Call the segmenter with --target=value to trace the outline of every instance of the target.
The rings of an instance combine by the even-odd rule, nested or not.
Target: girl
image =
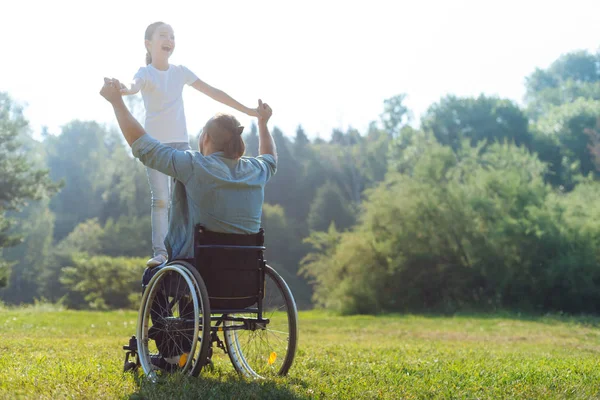
[[[182,91],[185,84],[189,85],[213,99],[248,115],[258,117],[257,109],[251,109],[241,104],[222,91],[211,86],[201,80],[185,66],[171,65],[168,61],[175,48],[175,39],[172,27],[164,22],[155,22],[147,27],[145,34],[146,66],[139,69],[129,87],[121,85],[121,95],[133,95],[141,90],[146,113],[144,128],[152,137],[169,146],[181,150],[188,150],[189,146],[182,95]],[[168,227],[168,207],[171,196],[172,185],[168,176],[150,168],[146,168],[151,192],[151,214],[153,257],[146,262],[148,267],[157,266],[167,261],[167,253],[164,242]]]

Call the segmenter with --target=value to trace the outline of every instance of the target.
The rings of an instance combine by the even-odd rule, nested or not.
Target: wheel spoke
[[[295,307],[292,296],[287,287],[276,273],[268,267],[265,274],[266,286],[265,298],[263,304],[263,316],[271,321],[265,328],[252,331],[238,330],[225,332],[225,338],[229,349],[235,352],[235,357],[231,357],[239,372],[247,371],[253,377],[261,376],[265,377],[280,374],[284,374],[288,371],[293,360],[296,346],[296,318],[294,313]],[[226,326],[232,326],[234,322],[225,322]],[[240,359],[239,363],[233,359]]]

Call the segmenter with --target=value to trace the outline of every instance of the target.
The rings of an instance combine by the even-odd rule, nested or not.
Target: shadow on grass
[[[135,376],[135,380],[138,387],[138,391],[129,395],[129,400],[180,399],[308,399],[309,396],[296,393],[291,389],[295,387],[301,392],[306,391],[308,385],[303,381],[296,378],[279,378],[272,380],[251,380],[245,379],[234,373],[220,374],[201,375],[197,377],[193,377],[174,374],[155,384],[150,382],[142,375]]]

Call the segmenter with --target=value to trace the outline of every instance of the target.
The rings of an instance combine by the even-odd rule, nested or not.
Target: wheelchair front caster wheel
[[[124,368],[123,372],[134,372],[137,368],[137,364],[133,362],[127,362],[124,364]]]

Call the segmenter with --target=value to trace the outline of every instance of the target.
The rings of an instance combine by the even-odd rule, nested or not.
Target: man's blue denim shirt
[[[193,232],[196,224],[201,224],[211,231],[226,233],[245,234],[257,233],[260,228],[265,183],[275,174],[277,166],[273,155],[264,155],[256,157],[243,157],[238,160],[225,158],[223,151],[204,156],[200,152],[188,150],[183,152],[164,145],[146,134],[132,144],[133,155],[145,165],[176,179],[173,191],[172,203],[169,215],[169,229],[165,240],[165,244],[169,253],[169,260],[193,257]]]

